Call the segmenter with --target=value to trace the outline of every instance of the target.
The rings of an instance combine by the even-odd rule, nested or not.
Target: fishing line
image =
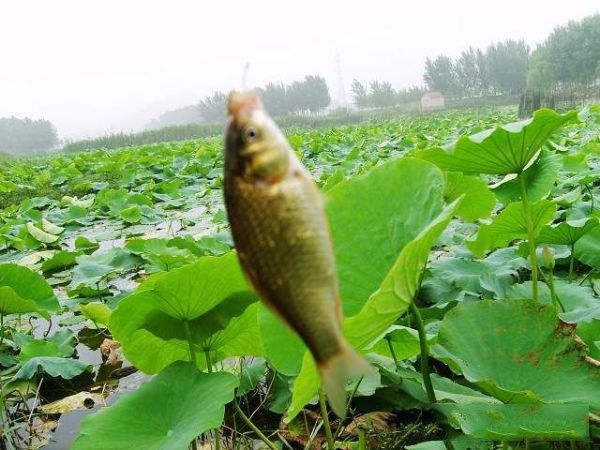
[[[241,81],[241,90],[244,91],[246,90],[246,85],[247,77],[249,70],[250,66],[250,62],[246,62],[244,68]]]

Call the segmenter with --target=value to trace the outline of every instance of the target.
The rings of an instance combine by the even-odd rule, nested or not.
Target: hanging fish
[[[224,183],[225,202],[234,242],[243,271],[256,292],[266,305],[300,336],[310,350],[317,364],[328,400],[333,411],[340,417],[345,415],[346,404],[345,387],[349,377],[364,375],[372,369],[367,362],[347,343],[342,334],[343,314],[339,293],[332,243],[322,197],[314,181],[298,159],[280,130],[265,111],[259,98],[253,93],[231,93],[228,104],[229,120],[225,138],[225,160]]]

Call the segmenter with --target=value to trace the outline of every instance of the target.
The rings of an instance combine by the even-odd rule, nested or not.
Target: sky
[[[211,1],[63,0],[0,0],[0,117],[11,116],[49,119],[56,125],[60,138],[83,138],[112,132],[138,130],[165,111],[193,103],[217,90],[241,89],[244,66],[249,63],[246,87],[259,86],[271,81],[290,81],[317,73],[327,79],[332,96],[337,99],[340,93],[336,60],[338,54],[346,100],[350,100],[350,84],[354,78],[364,82],[374,79],[390,81],[397,89],[421,83],[425,58],[444,54],[456,58],[467,46],[484,47],[493,42],[509,38],[523,39],[533,47],[544,40],[554,27],[600,11],[600,0],[505,0],[492,2],[483,0],[355,1],[304,0],[291,2],[282,0]]]

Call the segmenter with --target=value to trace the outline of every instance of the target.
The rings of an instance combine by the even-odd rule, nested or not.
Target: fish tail
[[[364,376],[373,371],[373,368],[344,340],[340,351],[325,361],[318,363],[318,367],[329,405],[335,414],[340,418],[344,418],[346,414],[346,389],[347,381],[353,377]]]

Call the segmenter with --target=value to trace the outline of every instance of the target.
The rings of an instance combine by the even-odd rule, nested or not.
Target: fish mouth
[[[256,93],[252,92],[239,92],[233,91],[229,94],[228,103],[228,114],[238,123],[241,116],[249,116],[254,111],[263,109],[263,106],[262,102]]]

